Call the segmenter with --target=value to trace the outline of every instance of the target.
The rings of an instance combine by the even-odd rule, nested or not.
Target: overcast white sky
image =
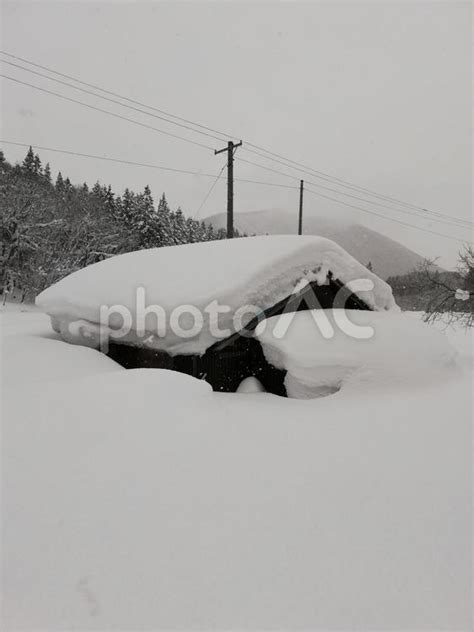
[[[471,5],[467,2],[189,2],[22,2],[3,2],[2,49],[14,54],[217,129],[221,129],[343,179],[452,216],[472,220],[471,104]],[[216,174],[225,160],[209,151],[4,80],[3,84],[2,139]],[[213,180],[39,151],[43,161],[50,161],[55,176],[58,168],[75,183],[100,181],[120,192],[127,186],[137,191],[149,183],[156,199],[164,190],[172,206],[180,205],[188,215],[196,212]],[[444,265],[453,265],[461,244],[354,211],[353,218],[427,256],[441,256]],[[3,73],[219,148],[225,145],[48,81],[2,64]],[[235,211],[285,208],[297,213],[297,191],[235,183]],[[461,239],[473,239],[469,230],[423,220],[363,203],[365,208]],[[347,213],[342,206],[306,194],[305,212],[338,217]],[[292,184],[291,180],[236,161],[235,177]],[[225,210],[225,179],[221,179],[201,212],[201,217]],[[237,155],[301,177],[298,173],[238,150]],[[10,161],[20,160],[27,150],[4,145],[5,154]]]

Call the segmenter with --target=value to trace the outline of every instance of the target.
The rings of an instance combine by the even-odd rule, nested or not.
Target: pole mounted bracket
[[[229,150],[230,145],[231,146],[233,150],[234,150],[239,147],[243,144],[241,139],[241,141],[240,142],[235,144],[231,141],[228,142],[228,146],[220,150],[214,150],[214,155],[216,155],[224,152]]]

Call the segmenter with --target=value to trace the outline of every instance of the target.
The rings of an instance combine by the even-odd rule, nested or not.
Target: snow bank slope
[[[328,270],[345,284],[358,278],[370,279],[374,285],[373,290],[358,293],[375,310],[396,309],[390,287],[349,255],[333,241],[313,236],[274,236],[235,239],[146,250],[121,255],[93,265],[74,273],[43,292],[37,299],[37,305],[58,323],[83,320],[98,324],[101,305],[121,305],[127,307],[132,317],[132,330],[136,325],[136,290],[140,287],[145,288],[145,305],[160,305],[168,314],[180,305],[192,305],[201,311],[215,299],[232,309],[219,320],[221,327],[227,327],[237,309],[243,305],[253,304],[264,310],[290,294],[300,279],[324,281]],[[182,349],[183,341],[170,338],[157,344],[158,349],[180,344],[180,352],[202,352],[216,340],[208,333],[208,323],[204,321],[204,326],[198,340],[189,340]],[[156,333],[156,317],[152,315],[146,321],[147,333]]]
[[[298,398],[310,398],[328,394],[342,387],[360,388],[362,384],[373,390],[376,386],[415,385],[432,382],[447,376],[447,371],[455,367],[456,352],[442,333],[420,321],[398,312],[376,312],[352,310],[313,310],[276,316],[260,323],[256,332],[268,361],[275,366],[288,371],[285,381],[288,396]]]

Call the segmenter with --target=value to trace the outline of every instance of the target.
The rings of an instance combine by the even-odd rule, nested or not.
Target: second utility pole
[[[228,177],[227,178],[227,238],[233,238],[234,234],[233,223],[233,167],[234,155],[236,148],[242,145],[242,141],[236,144],[231,141],[229,141],[226,148],[214,151],[215,155],[222,153],[227,151],[228,155],[227,170]]]
[[[302,235],[303,215],[303,197],[304,181],[300,179],[300,187],[299,208],[299,212],[298,231],[298,235]]]

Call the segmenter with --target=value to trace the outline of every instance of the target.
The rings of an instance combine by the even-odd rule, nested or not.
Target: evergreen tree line
[[[164,192],[156,206],[149,185],[139,194],[128,189],[121,195],[116,195],[109,186],[101,185],[98,181],[90,190],[86,182],[81,186],[75,186],[59,172],[54,183],[49,163],[43,167],[40,157],[30,148],[21,164],[11,165],[0,150],[0,210],[1,216],[0,291],[4,294],[29,299],[56,281],[85,266],[115,255],[141,249],[207,241],[226,238],[224,229],[216,230],[210,225],[185,216],[179,207],[171,211]]]

